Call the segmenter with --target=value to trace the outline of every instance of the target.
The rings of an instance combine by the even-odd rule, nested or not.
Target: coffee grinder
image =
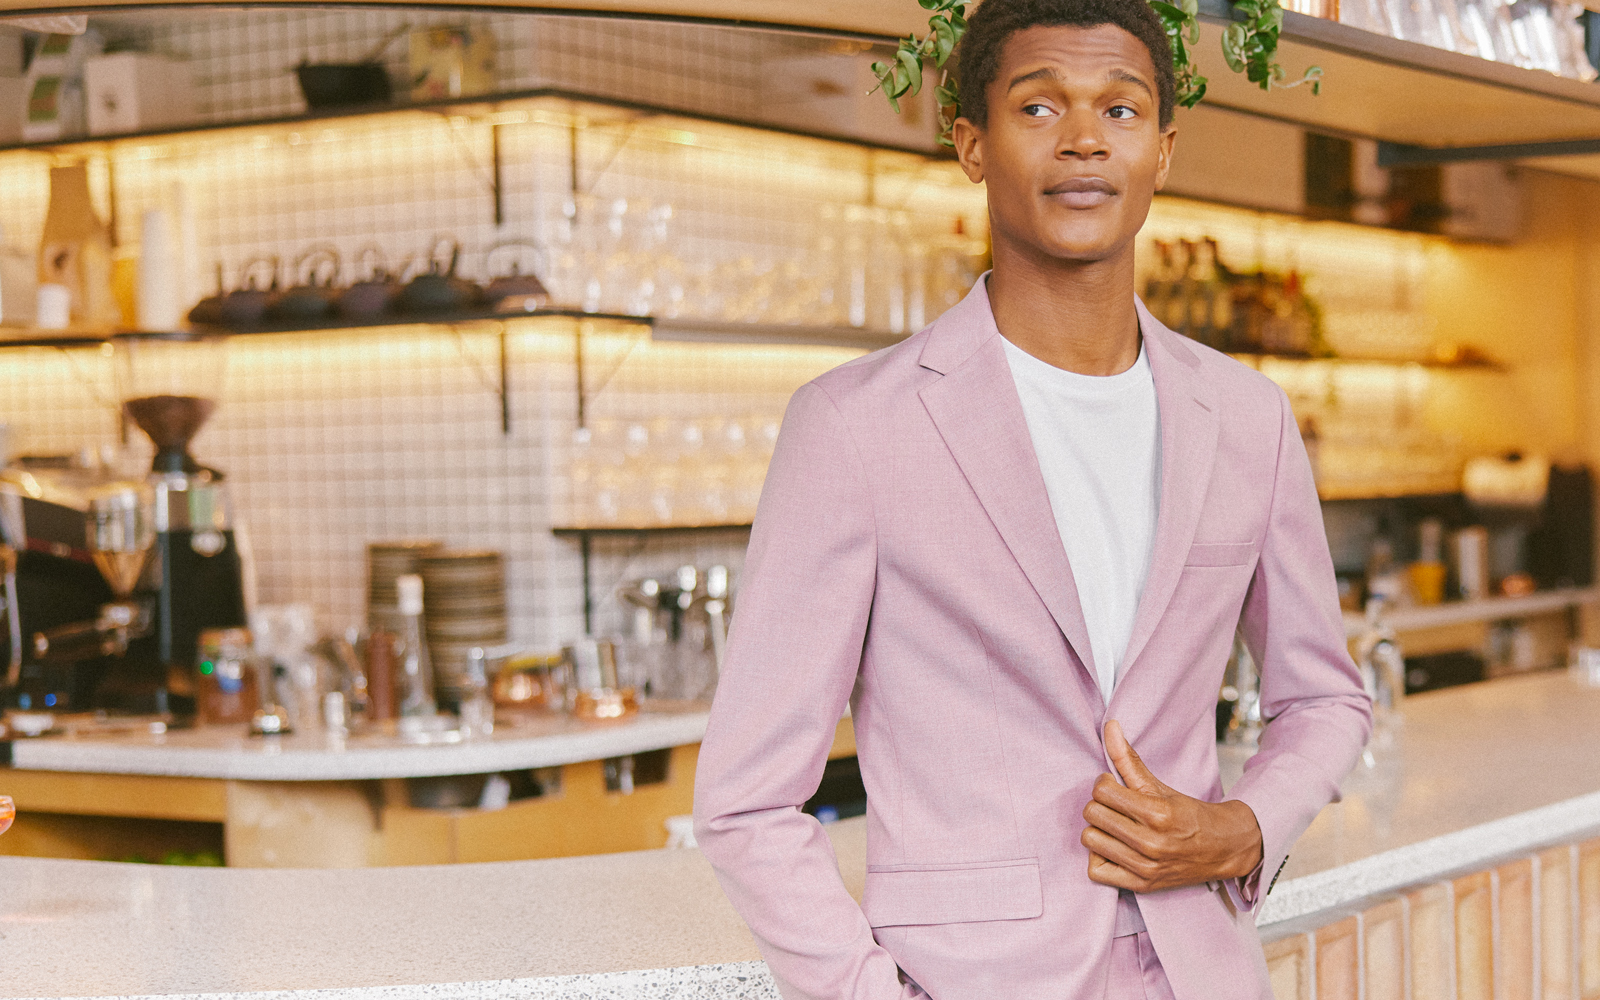
[[[200,632],[212,628],[241,627],[247,625],[242,566],[229,499],[222,473],[197,462],[188,446],[214,410],[226,363],[226,342],[222,338],[188,334],[135,334],[113,337],[114,364],[123,413],[147,434],[157,448],[150,475],[155,533],[154,562],[159,576],[151,653],[156,661],[175,671],[173,688],[179,689],[195,665]]]

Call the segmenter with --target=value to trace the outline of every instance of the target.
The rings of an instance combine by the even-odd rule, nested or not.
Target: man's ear
[[[960,166],[971,182],[982,183],[984,179],[982,160],[982,131],[966,117],[958,117],[952,127],[952,139]]]
[[[1162,133],[1159,138],[1158,161],[1158,170],[1155,187],[1157,191],[1162,190],[1167,180],[1171,165],[1177,131],[1175,125],[1169,125]]]

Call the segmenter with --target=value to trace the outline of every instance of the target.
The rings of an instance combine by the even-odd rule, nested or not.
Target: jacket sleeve
[[[1255,872],[1229,887],[1248,910],[1258,908],[1287,859],[1290,848],[1325,805],[1338,799],[1338,786],[1364,749],[1371,725],[1371,704],[1348,650],[1334,572],[1309,461],[1287,398],[1280,391],[1281,427],[1273,496],[1258,563],[1241,617],[1241,633],[1260,670],[1262,718],[1267,721],[1256,755],[1245,764],[1244,774],[1226,797],[1245,802],[1254,812],[1262,833],[1262,863]]]
[[[835,732],[858,673],[876,579],[876,530],[862,462],[836,404],[815,382],[799,389],[789,404],[758,507],[722,672],[700,754],[695,785],[696,838],[729,898],[747,922],[785,1000],[896,1000],[924,995],[902,982],[895,961],[875,940],[865,917],[845,888],[827,834],[801,807],[817,789]]]

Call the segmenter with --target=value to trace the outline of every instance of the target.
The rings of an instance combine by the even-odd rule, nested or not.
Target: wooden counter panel
[[[44,813],[217,822],[226,821],[228,811],[226,783],[216,779],[134,775],[113,775],[0,769],[0,791],[13,797],[19,813]]]

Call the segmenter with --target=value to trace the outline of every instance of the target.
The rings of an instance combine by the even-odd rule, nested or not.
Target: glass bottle
[[[433,670],[423,630],[423,580],[418,574],[405,574],[396,579],[401,624],[396,641],[395,660],[400,691],[398,710],[402,728],[407,728],[407,720],[431,718],[437,714],[434,692]]]
[[[1157,240],[1153,242],[1156,255],[1156,267],[1146,280],[1143,297],[1145,305],[1153,317],[1164,323],[1168,315],[1168,300],[1173,291],[1173,248],[1170,242]]]
[[[1212,307],[1213,287],[1216,283],[1215,272],[1210,254],[1210,246],[1204,242],[1183,242],[1189,258],[1189,264],[1185,279],[1185,299],[1188,311],[1184,332],[1193,339],[1208,345],[1212,345]]]

